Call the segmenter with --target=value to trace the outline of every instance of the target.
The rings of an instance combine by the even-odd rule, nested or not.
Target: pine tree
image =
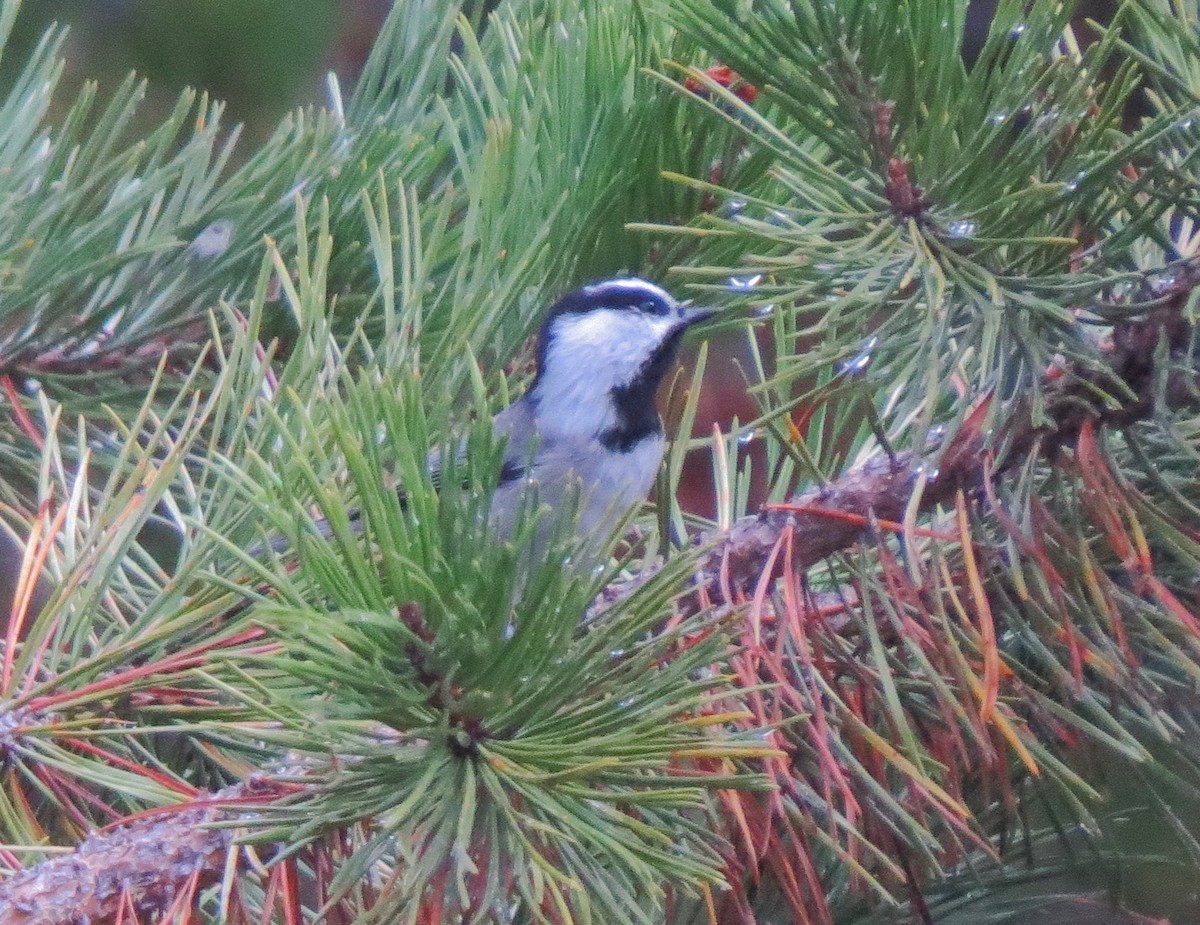
[[[23,925],[75,922],[942,922],[1021,917],[1066,892],[1090,909],[1122,903],[1122,876],[1155,866],[1182,884],[1200,875],[1196,696],[1200,667],[1200,441],[1195,338],[1200,10],[1188,0],[1128,0],[1105,25],[1075,21],[1068,4],[1000,0],[980,47],[965,47],[966,2],[849,0],[510,0],[491,7],[400,0],[352,94],[289,116],[266,145],[237,159],[218,104],[191,93],[145,138],[129,126],[144,88],[132,77],[101,105],[93,86],[51,118],[63,33],[48,32],[0,108],[0,515],[5,627],[0,664],[0,920]],[[723,307],[757,413],[691,441],[706,354],[672,385],[676,441],[649,506],[599,573],[576,568],[570,512],[530,508],[512,537],[495,536],[485,514],[499,459],[487,422],[529,379],[528,341],[551,297],[578,281],[633,271]],[[708,522],[673,502],[688,450],[712,455],[718,515]],[[425,459],[453,439],[469,449],[435,492]],[[1155,850],[1136,848],[1133,819],[1157,829]],[[19,3],[1,2],[0,40],[9,36]]]

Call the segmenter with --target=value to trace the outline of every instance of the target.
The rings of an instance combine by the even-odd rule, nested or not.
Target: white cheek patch
[[[599,382],[603,381],[611,388],[629,381],[664,334],[666,326],[660,327],[654,324],[655,320],[631,311],[603,309],[580,315],[565,315],[555,326],[555,337],[552,343],[552,354],[546,358],[553,365],[568,364]]]
[[[646,315],[629,310],[600,309],[583,314],[565,315],[556,320],[539,387],[542,426],[550,425],[589,435],[599,434],[615,424],[611,400],[612,389],[629,384],[651,353],[669,333],[673,325],[672,318]]]

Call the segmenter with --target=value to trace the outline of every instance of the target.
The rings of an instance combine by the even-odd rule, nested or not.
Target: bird
[[[534,375],[527,392],[492,418],[493,435],[504,444],[502,461],[489,513],[500,537],[511,536],[534,489],[537,505],[556,509],[574,505],[582,561],[588,549],[598,551],[650,491],[665,452],[666,440],[656,401],[657,390],[674,363],[684,332],[715,314],[714,310],[679,302],[658,285],[636,277],[614,277],[586,284],[563,295],[550,308],[536,338]],[[433,453],[426,467],[435,488],[441,481],[440,453]],[[266,544],[277,553],[287,550],[288,540],[278,536]],[[326,539],[332,534],[328,522],[318,521],[315,529]],[[540,526],[535,547],[544,549],[548,530]],[[362,529],[359,512],[350,512],[354,530]],[[259,546],[250,554],[254,557],[267,546]]]
[[[655,393],[674,364],[683,333],[715,314],[712,309],[681,303],[656,284],[634,277],[615,277],[583,285],[561,297],[549,310],[536,339],[534,380],[523,396],[493,417],[493,432],[506,442],[500,480],[492,500],[492,516],[502,534],[511,530],[528,486],[536,486],[538,503],[556,508],[578,491],[577,532],[605,541],[634,507],[645,499],[656,477],[667,444]]]

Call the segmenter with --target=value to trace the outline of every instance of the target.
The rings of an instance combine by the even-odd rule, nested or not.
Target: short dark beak
[[[716,315],[718,311],[711,308],[699,306],[694,306],[685,304],[679,307],[679,314],[684,327],[691,327],[704,321]]]

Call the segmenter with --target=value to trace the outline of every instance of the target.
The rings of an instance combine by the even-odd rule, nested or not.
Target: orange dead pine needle
[[[984,662],[984,687],[980,713],[981,721],[988,722],[994,714],[998,695],[1000,672],[1000,658],[993,617],[977,564],[969,526],[968,514],[964,495],[961,489],[956,494],[957,517],[966,574],[978,617],[982,654]]]
[[[840,764],[829,745],[831,733],[823,707],[824,697],[815,678],[816,673],[821,670],[815,663],[810,648],[811,641],[807,633],[805,607],[794,569],[787,569],[783,583],[785,614],[798,656],[809,680],[797,679],[807,689],[812,709],[811,723],[815,730],[810,742],[817,752],[819,764],[823,772],[821,781],[824,799],[831,808],[836,805],[833,792],[835,786],[842,797],[842,813],[853,823],[861,816],[861,809]],[[836,839],[836,823],[830,814],[829,835]],[[792,536],[790,531],[786,553],[789,559],[793,557]]]
[[[10,685],[17,640],[21,638],[23,628],[28,616],[39,578],[54,541],[65,520],[68,510],[66,505],[62,505],[47,529],[46,525],[48,506],[44,503],[31,529],[30,535],[26,544],[15,597],[8,620],[2,678],[0,678],[0,691],[11,696]]]
[[[260,920],[260,925],[269,925],[273,916],[278,889],[281,866],[276,866],[272,871],[268,879],[267,886],[262,902],[262,916]]]
[[[182,925],[192,925],[196,921],[195,910],[199,901],[200,883],[203,871],[198,869],[193,872],[176,898],[178,906],[178,911],[169,910],[167,915],[163,917],[162,921],[175,921]]]
[[[719,925],[716,908],[710,887],[706,884],[701,884],[700,888],[704,899],[706,912],[709,925]]]
[[[763,611],[767,594],[770,587],[775,570],[775,563],[785,545],[790,545],[793,529],[789,526],[783,529],[778,537],[762,570],[754,593],[750,616],[752,624],[754,645],[754,654],[756,659],[761,650],[761,630]]]
[[[1034,540],[1034,535],[1042,536],[1041,532],[1035,529],[1032,536],[1023,529],[1001,504],[995,491],[994,458],[992,452],[985,452],[982,457],[983,469],[982,485],[988,505],[989,514],[996,519],[1021,552],[1033,559],[1057,595],[1065,585],[1065,581],[1054,566],[1042,543]],[[1026,592],[1022,592],[1021,599],[1026,599]]]
[[[1117,502],[1122,493],[1111,475],[1107,461],[1100,452],[1096,442],[1092,422],[1088,419],[1081,428],[1077,444],[1077,454],[1079,474],[1087,492],[1088,510],[1098,522],[1114,552],[1127,564],[1132,564],[1136,561],[1145,568],[1149,563],[1140,558],[1134,542],[1124,528],[1117,507]]]
[[[822,925],[833,925],[833,918],[825,897],[825,888],[814,863],[807,839],[802,832],[796,828],[791,817],[786,815],[781,819],[786,844],[797,846],[794,855],[799,862],[800,872],[810,898],[806,904],[792,857],[786,851],[772,851],[768,858],[778,858],[782,863],[773,865],[778,877],[785,885],[785,891],[798,925],[814,921],[807,908],[815,904],[816,919]],[[792,794],[797,806],[803,805],[802,801],[795,799],[798,795]]]
[[[119,767],[150,780],[186,799],[195,799],[202,793],[199,789],[169,776],[148,766],[131,761],[79,738],[66,738],[61,743],[74,750],[97,758],[114,767]]]
[[[1091,422],[1087,420],[1081,430],[1078,445],[1081,478],[1089,489],[1089,507],[1097,517],[1109,543],[1130,574],[1139,593],[1148,593],[1180,621],[1193,636],[1200,637],[1200,622],[1154,573],[1154,565],[1148,542],[1128,504],[1124,503],[1125,495],[1099,451]],[[1125,515],[1123,519],[1118,504],[1125,508]]]
[[[1077,630],[1069,615],[1064,613],[1063,618],[1062,635],[1067,645],[1074,688],[1077,694],[1082,695],[1084,686],[1083,675],[1084,651]]]
[[[1083,578],[1088,589],[1093,605],[1106,619],[1115,636],[1119,650],[1127,665],[1135,669],[1139,666],[1140,661],[1132,649],[1125,624],[1111,592],[1112,581],[1101,569],[1087,548],[1086,541],[1080,540],[1081,554],[1084,558]]]
[[[204,664],[209,657],[209,651],[232,648],[265,635],[265,629],[254,627],[223,639],[219,638],[202,643],[160,660],[121,670],[111,675],[73,690],[60,691],[30,700],[27,705],[29,709],[36,710],[54,709],[62,703],[113,690],[121,685],[146,676],[179,672]],[[278,648],[272,643],[249,651],[256,653],[273,652]]]
[[[1142,576],[1142,582],[1154,597],[1182,623],[1186,626],[1193,636],[1200,637],[1200,622],[1167,587],[1157,576],[1151,574]]]
[[[0,378],[6,396],[9,400],[13,415],[16,419],[19,427],[30,439],[39,451],[44,450],[44,440],[43,436],[20,403],[20,398],[10,376],[5,376]]]
[[[284,869],[282,880],[282,894],[284,918],[286,925],[301,925],[304,920],[301,904],[300,887],[295,857],[290,857],[281,865]]]
[[[745,814],[745,808],[742,800],[743,794],[730,790],[719,790],[718,794],[720,801],[733,819],[749,863],[754,871],[755,880],[757,877],[757,868],[761,857],[759,849],[756,844],[752,828]]]
[[[127,922],[131,925],[137,925],[139,918],[134,903],[134,899],[132,889],[132,884],[122,887],[121,897],[119,903],[115,925],[123,925]]]

